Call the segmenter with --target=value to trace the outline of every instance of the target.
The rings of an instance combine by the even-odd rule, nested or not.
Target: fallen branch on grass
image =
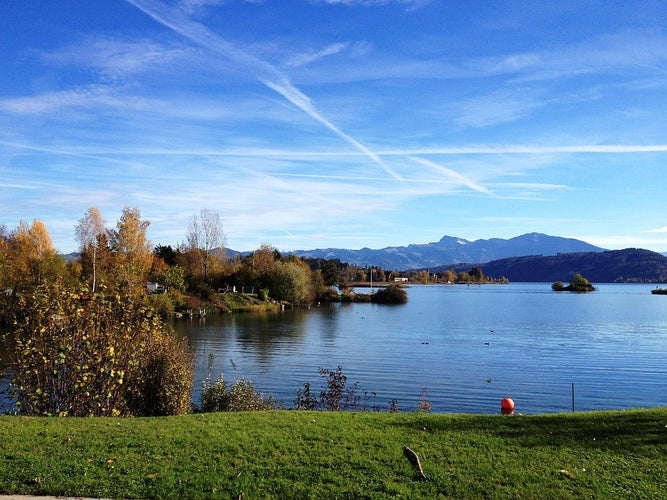
[[[404,454],[406,457],[412,464],[418,472],[418,476],[420,480],[429,481],[423,470],[419,457],[416,452],[407,446],[404,446],[403,449]]]

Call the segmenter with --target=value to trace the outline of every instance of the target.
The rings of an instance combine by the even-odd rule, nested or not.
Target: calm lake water
[[[390,400],[397,400],[401,411],[417,410],[424,389],[434,412],[499,413],[501,398],[511,396],[519,413],[563,412],[572,410],[572,384],[575,384],[575,410],[585,410],[667,406],[667,297],[650,294],[655,285],[600,284],[593,294],[552,293],[549,283],[515,283],[507,285],[452,285],[412,286],[407,289],[409,299],[406,305],[388,306],[373,304],[329,304],[307,310],[291,310],[269,314],[240,314],[174,322],[175,329],[188,337],[197,357],[194,402],[200,402],[201,383],[210,370],[214,379],[221,372],[227,381],[243,378],[252,380],[257,388],[292,407],[297,390],[307,381],[318,394],[324,384],[317,369],[342,367],[350,385],[357,381],[362,389],[378,393],[371,403],[385,410]]]

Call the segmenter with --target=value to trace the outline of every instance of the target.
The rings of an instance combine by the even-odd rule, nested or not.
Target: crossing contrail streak
[[[264,85],[277,93],[318,122],[347,142],[360,152],[377,164],[396,181],[404,179],[392,169],[376,154],[360,142],[338,128],[317,109],[310,98],[293,85],[285,75],[271,64],[243,50],[214,33],[202,24],[193,21],[177,9],[171,8],[156,0],[126,0],[131,4],[161,24],[197,44],[233,61],[255,76]]]
[[[463,185],[477,192],[489,195],[494,195],[488,189],[474,182],[466,177],[455,171],[431,161],[416,157],[411,158],[417,162],[429,167],[444,174]]]

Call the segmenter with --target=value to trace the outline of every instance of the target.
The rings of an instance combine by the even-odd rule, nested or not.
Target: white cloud
[[[66,90],[53,91],[35,95],[0,100],[0,109],[8,113],[21,114],[34,114],[53,113],[65,108],[92,108],[103,107],[140,110],[150,109],[154,104],[146,99],[133,97],[119,94],[115,88],[104,85],[92,85]]]
[[[512,90],[514,91],[500,91],[467,99],[453,106],[454,120],[460,126],[478,128],[515,121],[527,117],[535,110],[546,105],[546,101],[536,97],[531,97],[528,92],[524,91]]]
[[[646,72],[653,73],[667,61],[667,35],[661,30],[633,30],[629,29],[587,39],[577,44],[562,45],[550,50],[545,50],[532,54],[535,58],[525,69],[522,76],[526,79],[542,79],[569,78],[581,75],[617,75],[633,79]]]
[[[178,5],[181,10],[190,15],[199,13],[205,9],[209,7],[213,7],[221,5],[228,2],[227,0],[179,0]]]
[[[432,2],[434,0],[311,0],[312,3],[321,3],[335,5],[341,5],[353,7],[373,7],[391,5],[403,5],[410,10],[417,9]]]
[[[351,45],[350,42],[339,42],[328,45],[320,50],[307,52],[296,55],[287,62],[287,66],[292,67],[298,67],[307,65],[319,60],[339,53],[345,50]]]
[[[146,71],[154,72],[161,68],[174,68],[174,65],[192,61],[196,56],[191,49],[175,45],[168,47],[150,40],[142,39],[130,41],[112,38],[108,36],[89,36],[81,39],[76,43],[65,46],[58,49],[41,53],[39,58],[47,64],[65,67],[77,66],[94,70],[105,79],[112,80],[124,79]]]

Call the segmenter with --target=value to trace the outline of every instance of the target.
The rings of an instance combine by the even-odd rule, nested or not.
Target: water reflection
[[[265,313],[259,314],[243,313],[221,316],[212,316],[196,321],[174,321],[173,325],[177,332],[188,337],[192,348],[197,351],[214,350],[218,351],[226,349],[232,344],[241,351],[251,352],[261,360],[269,360],[273,356],[280,352],[279,345],[286,344],[297,346],[303,343],[306,332],[306,325],[308,317],[307,311],[301,310],[293,310],[276,313]]]
[[[409,304],[395,307],[372,304],[334,304],[311,309],[264,315],[240,314],[222,318],[207,318],[206,324],[194,325],[186,331],[198,356],[198,379],[208,354],[215,355],[214,369],[229,378],[250,378],[262,391],[269,392],[289,405],[304,382],[321,385],[317,369],[342,367],[349,380],[378,393],[377,404],[383,408],[391,399],[398,399],[401,409],[416,409],[421,391],[426,388],[434,411],[495,412],[502,396],[513,395],[519,412],[562,411],[570,409],[570,384],[578,383],[578,409],[613,408],[667,404],[665,397],[667,310],[650,295],[650,285],[603,285],[593,294],[556,294],[547,283],[477,287],[439,286],[409,288]]]
[[[317,369],[342,367],[349,383],[359,382],[362,388],[378,393],[375,404],[383,409],[396,398],[402,411],[417,410],[421,393],[426,388],[432,411],[497,413],[502,397],[512,396],[520,413],[569,411],[571,407],[571,384],[576,383],[577,410],[667,406],[667,297],[651,295],[652,285],[598,285],[598,291],[590,294],[553,293],[548,283],[533,284],[520,283],[498,286],[414,286],[408,289],[409,303],[395,307],[372,304],[327,304],[309,309],[257,314],[243,313],[195,320],[183,319],[172,322],[176,331],[188,338],[196,357],[193,401],[199,404],[202,380],[222,373],[228,381],[243,378],[252,380],[260,391],[270,393],[290,407],[299,388],[309,381],[316,392],[323,384]]]

